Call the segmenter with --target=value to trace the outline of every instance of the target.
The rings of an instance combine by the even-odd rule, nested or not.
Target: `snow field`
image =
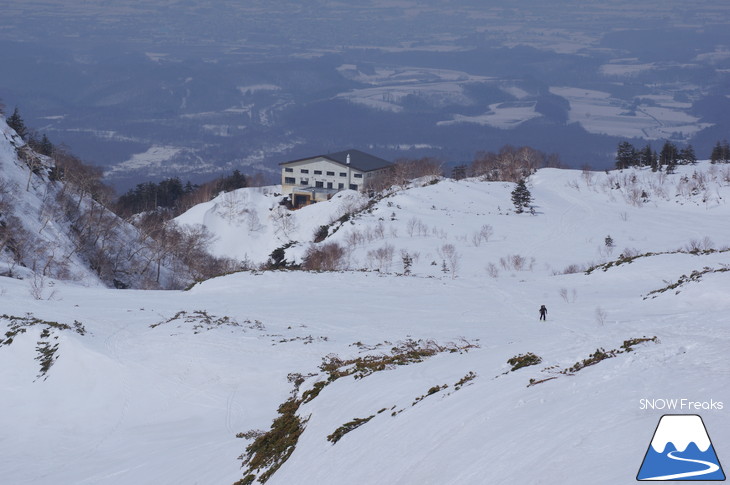
[[[514,184],[451,180],[397,192],[345,223],[327,239],[345,245],[353,231],[373,234],[382,223],[382,235],[364,239],[348,254],[349,269],[330,273],[280,271],[239,273],[204,282],[187,291],[110,290],[54,281],[54,298],[37,300],[30,295],[28,281],[0,277],[0,314],[35,317],[64,323],[82,322],[88,333],[58,332],[57,359],[44,380],[39,378],[36,345],[42,329],[33,326],[0,349],[0,468],[9,484],[232,483],[243,476],[238,459],[249,441],[235,438],[235,433],[267,428],[294,387],[287,375],[319,373],[303,382],[301,392],[325,377],[317,367],[328,353],[347,358],[384,352],[405,339],[431,339],[441,344],[464,340],[480,346],[465,353],[443,353],[416,363],[361,378],[339,378],[298,411],[308,424],[292,456],[268,484],[420,483],[626,483],[633,481],[662,410],[639,410],[641,398],[684,398],[730,402],[725,359],[730,333],[725,322],[730,306],[730,272],[718,272],[644,300],[644,296],[704,267],[723,268],[728,252],[659,254],[591,273],[557,274],[569,265],[614,261],[626,246],[640,253],[675,251],[693,239],[710,238],[717,250],[730,242],[726,183],[712,181],[713,202],[702,202],[703,195],[659,197],[640,176],[636,186],[650,189],[649,202],[634,206],[626,196],[629,188],[606,190],[601,181],[615,174],[594,173],[591,185],[578,170],[541,170],[529,180],[537,215],[514,214],[509,197]],[[299,241],[286,256],[299,261],[316,229],[357,206],[358,194],[344,191],[332,200],[291,213],[294,222],[286,232],[270,216],[277,203],[272,190],[241,189],[231,217],[222,196],[181,216],[181,223],[204,223],[217,237],[216,252],[262,263],[272,250],[291,240]],[[600,349],[618,349],[626,339],[657,336],[660,343],[648,342],[570,375],[559,373]],[[702,414],[722,462],[730,441],[730,425],[720,410]],[[374,272],[368,252],[389,243],[395,248],[390,271]],[[452,243],[461,257],[456,275],[442,273],[438,250]],[[376,416],[332,445],[326,437],[348,421]],[[512,371],[506,360],[529,351],[543,358],[540,364]],[[515,253],[535,262],[531,270],[503,269],[499,259]],[[401,276],[400,249],[420,254],[409,276]],[[470,237],[484,225],[493,227],[493,236],[476,246]],[[255,211],[262,227],[249,231],[248,214]],[[539,304],[548,305],[548,322],[537,321]],[[478,376],[456,391],[455,384],[471,371]],[[610,233],[617,247],[608,255],[604,239]],[[500,271],[492,278],[485,268],[491,261]],[[708,163],[681,171],[710,170]],[[530,380],[554,379],[528,387]],[[430,388],[449,385],[427,396]]]

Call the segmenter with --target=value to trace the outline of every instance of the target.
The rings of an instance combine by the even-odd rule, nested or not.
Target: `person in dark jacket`
[[[540,318],[538,319],[542,320],[546,320],[547,310],[547,309],[545,305],[541,305],[540,310],[539,308]]]

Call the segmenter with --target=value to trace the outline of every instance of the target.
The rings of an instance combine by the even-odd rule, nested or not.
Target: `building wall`
[[[295,188],[308,187],[318,187],[317,182],[321,183],[322,188],[347,189],[353,184],[357,185],[357,190],[362,190],[363,185],[369,174],[331,161],[321,157],[285,164],[282,168],[282,193],[289,196]]]

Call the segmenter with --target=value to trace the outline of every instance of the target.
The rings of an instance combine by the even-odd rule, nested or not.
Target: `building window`
[[[295,184],[296,182],[294,177],[285,177],[285,184]]]
[[[364,176],[360,173],[354,173],[353,176],[355,178],[361,178]]]
[[[353,190],[358,190],[358,185],[356,184],[350,184],[350,189]]]
[[[340,190],[344,189],[344,183],[339,183],[338,185],[338,189],[340,189]]]
[[[347,175],[347,173],[345,172],[340,172],[339,175],[341,177],[346,177]]]
[[[321,181],[317,181],[316,180],[315,185],[318,188],[322,188],[324,187],[324,183]]]
[[[309,185],[309,181],[308,178],[301,178],[300,180],[300,184],[303,185]]]
[[[327,184],[327,188],[330,189],[334,188],[333,187],[333,183],[332,182],[328,182]]]
[[[293,172],[293,168],[287,167],[283,169],[285,170],[284,171],[288,173],[289,173]]]
[[[309,172],[309,170],[307,169],[300,169],[300,173],[304,174],[308,174]]]
[[[335,172],[333,171],[329,171],[325,174],[328,176],[335,176]]]
[[[322,175],[322,171],[320,170],[314,170],[313,174],[314,173],[316,175]]]

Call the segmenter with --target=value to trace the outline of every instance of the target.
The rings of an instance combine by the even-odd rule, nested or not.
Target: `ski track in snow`
[[[121,376],[124,400],[121,410],[112,428],[95,444],[94,449],[97,450],[111,437],[119,430],[127,415],[130,405],[130,401],[132,394],[132,388],[129,377],[128,372],[121,372]],[[115,331],[106,338],[104,342],[105,347],[112,358],[120,367],[126,365],[122,359],[119,348],[122,341],[121,335],[130,336],[131,334],[126,328],[130,325],[127,323]]]

